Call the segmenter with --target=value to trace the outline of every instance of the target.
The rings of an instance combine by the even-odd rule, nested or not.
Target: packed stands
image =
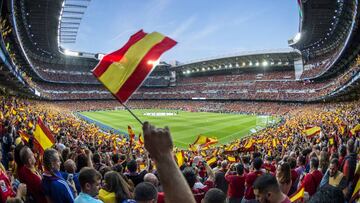
[[[206,171],[202,162],[197,159],[208,160],[208,163],[217,177],[222,170],[229,169],[232,175],[233,165],[227,164],[225,160],[232,160],[231,156],[244,167],[244,171],[241,175],[245,181],[228,187],[245,187],[246,178],[254,172],[249,163],[259,159],[264,162],[257,171],[264,173],[273,173],[280,162],[292,165],[293,160],[298,160],[298,164],[288,169],[294,183],[290,182],[294,187],[284,194],[291,196],[298,188],[295,183],[301,182],[300,187],[304,186],[310,197],[316,194],[308,185],[306,175],[304,180],[298,181],[303,170],[311,174],[314,160],[326,163],[319,172],[321,183],[326,182],[327,169],[331,167],[332,160],[336,158],[342,167],[338,169],[344,173],[345,187],[353,188],[354,184],[353,177],[358,178],[355,168],[357,163],[360,139],[358,127],[360,118],[359,101],[344,103],[314,104],[278,104],[258,105],[258,103],[232,103],[228,105],[224,103],[211,103],[196,101],[191,103],[181,102],[174,103],[170,102],[159,103],[134,101],[131,106],[135,108],[162,108],[185,109],[194,111],[209,110],[256,113],[269,113],[282,114],[286,120],[277,127],[269,127],[257,133],[250,137],[235,141],[224,146],[212,146],[207,149],[189,150],[182,151],[184,158],[183,167],[189,167],[194,162],[201,173],[198,185],[205,180],[205,185],[209,185],[209,181],[215,181],[215,187],[221,188],[217,183],[217,178],[212,179],[212,172]],[[133,154],[128,153],[130,138],[123,135],[115,135],[108,132],[104,132],[95,126],[80,120],[72,115],[73,110],[86,106],[89,110],[101,106],[105,108],[113,106],[112,101],[106,102],[74,103],[70,102],[52,103],[18,99],[7,96],[1,96],[1,110],[2,136],[6,138],[7,142],[3,143],[2,162],[5,168],[10,171],[7,178],[20,177],[20,182],[27,183],[28,177],[17,176],[23,167],[28,167],[27,162],[21,162],[15,158],[19,156],[19,149],[25,143],[37,157],[42,156],[35,145],[28,145],[23,133],[28,134],[32,140],[37,120],[40,116],[55,138],[55,146],[61,156],[60,170],[64,177],[71,173],[75,173],[74,178],[75,185],[72,189],[76,190],[77,185],[76,179],[84,166],[92,166],[104,175],[108,170],[117,170],[128,183],[121,186],[133,191],[134,187],[143,180],[136,182],[128,172],[132,172],[131,166],[135,160],[135,171],[142,176],[156,171],[150,167],[154,164],[143,154],[144,146],[140,145]],[[47,190],[43,189],[36,190],[28,186],[28,192],[35,198],[40,198],[39,194],[47,194]],[[321,130],[312,134],[307,133],[307,129],[319,126]],[[68,162],[73,162],[78,167],[72,172],[68,167]],[[47,173],[38,165],[34,165],[36,171]],[[251,195],[246,192],[240,197],[251,198]],[[351,192],[344,192],[345,197],[351,197]],[[14,167],[13,156],[18,166]],[[132,193],[125,198],[133,198]],[[123,170],[118,171],[119,163]],[[104,159],[97,160],[98,155]],[[81,160],[89,160],[89,162],[81,162]],[[234,195],[228,192],[228,197]],[[264,106],[263,110],[257,106]],[[308,167],[310,162],[310,173]],[[324,153],[328,155],[324,158]],[[223,168],[219,170],[219,165]]]

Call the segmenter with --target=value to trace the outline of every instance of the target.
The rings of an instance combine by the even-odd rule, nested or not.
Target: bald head
[[[153,174],[151,173],[147,173],[144,177],[144,182],[148,182],[152,184],[157,187],[159,185],[159,181],[157,177]]]

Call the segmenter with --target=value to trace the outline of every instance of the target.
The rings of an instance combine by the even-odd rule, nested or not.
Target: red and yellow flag
[[[304,130],[304,134],[305,133],[307,137],[311,137],[316,135],[320,133],[321,129],[319,126],[314,126],[316,127],[307,128],[309,129]]]
[[[180,151],[176,153],[177,162],[179,167],[182,166],[185,162],[184,155],[183,151]]]
[[[131,126],[128,125],[128,133],[130,142],[130,146],[131,146],[135,137],[135,134],[131,127]]]
[[[360,178],[357,182],[357,185],[356,183],[355,188],[352,194],[351,201],[349,202],[352,202],[356,200],[360,200]]]
[[[304,196],[304,194],[305,190],[303,186],[300,188],[289,198],[291,202],[294,202],[303,198]]]
[[[55,142],[55,140],[49,129],[44,125],[40,117],[39,119],[38,117],[38,121],[35,128],[34,137],[35,139],[38,143],[43,151],[53,146]]]
[[[218,140],[214,138],[210,138],[206,136],[202,135],[198,135],[197,139],[195,140],[193,144],[190,144],[190,148],[194,150],[192,151],[195,151],[199,145],[202,148],[208,147],[217,143],[218,143]]]
[[[360,131],[360,124],[357,124],[355,127],[350,130],[351,135],[353,135],[353,136],[358,132]]]
[[[214,156],[209,158],[206,160],[206,161],[208,165],[212,165],[212,164],[216,163],[217,159],[218,158]]]
[[[138,141],[140,145],[143,145],[144,144],[144,140],[141,133],[139,135],[139,140]]]
[[[18,131],[18,133],[23,141],[27,143],[28,143],[28,142],[30,138],[30,136],[26,133],[23,131]]]
[[[228,161],[232,163],[236,162],[236,158],[232,156],[228,156],[227,159],[230,160]]]
[[[155,63],[164,52],[175,46],[177,42],[157,32],[153,32],[148,34],[140,30],[140,31],[131,36],[128,42],[120,49],[103,57],[99,64],[94,68],[93,73],[95,76],[120,102],[125,103],[129,98],[141,85],[146,78],[151,72],[155,66]]]

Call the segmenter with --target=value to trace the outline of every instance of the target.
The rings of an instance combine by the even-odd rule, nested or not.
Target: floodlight
[[[299,32],[295,35],[294,40],[295,44],[297,42],[301,39],[301,33]]]
[[[149,65],[157,66],[159,64],[160,60],[160,59],[156,60],[148,60],[147,63]]]
[[[77,52],[72,51],[68,50],[65,49],[64,52],[65,55],[72,56],[79,56],[79,53]]]

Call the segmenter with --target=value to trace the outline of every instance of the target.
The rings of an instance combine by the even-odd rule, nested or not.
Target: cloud
[[[191,33],[191,37],[192,36],[188,42],[191,42],[199,40],[210,35],[220,29],[223,26],[219,26],[222,24],[213,23],[215,24],[210,24],[205,27],[205,28],[193,33]]]
[[[148,1],[148,4],[146,5],[145,10],[146,11],[144,14],[146,20],[147,18],[147,23],[145,24],[152,24],[153,21],[162,16],[163,12],[165,12],[171,1],[172,0],[156,0],[152,1]]]
[[[186,20],[177,27],[169,36],[173,38],[178,38],[184,34],[192,25],[195,22],[196,18],[195,16],[192,16]]]
[[[118,39],[124,36],[127,36],[132,33],[136,32],[135,29],[129,29],[125,30],[121,32],[110,40],[111,41],[117,40]]]

